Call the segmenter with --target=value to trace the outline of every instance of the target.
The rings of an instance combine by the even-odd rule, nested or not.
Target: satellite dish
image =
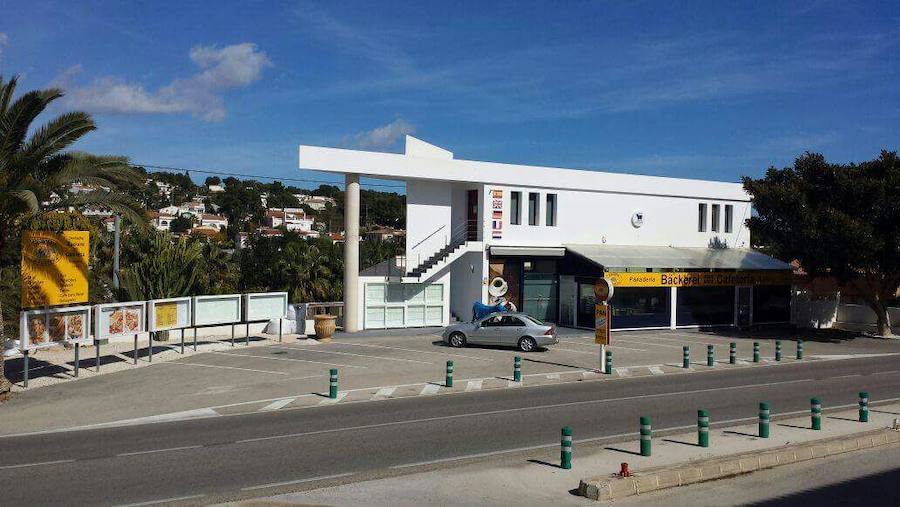
[[[501,277],[496,277],[492,279],[489,285],[489,294],[494,297],[499,297],[505,295],[508,291],[508,283]]]

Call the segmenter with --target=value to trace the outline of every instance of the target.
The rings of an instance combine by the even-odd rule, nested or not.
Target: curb
[[[578,488],[578,494],[587,498],[599,501],[610,501],[674,487],[721,479],[775,467],[858,450],[867,449],[900,442],[900,432],[889,429],[881,429],[850,436],[844,436],[735,455],[694,461],[685,464],[647,469],[630,477],[598,476],[582,479]]]

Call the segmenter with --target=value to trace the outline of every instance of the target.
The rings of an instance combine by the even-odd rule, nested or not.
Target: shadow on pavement
[[[542,460],[534,459],[528,459],[527,462],[528,462],[549,467],[554,468],[560,469],[562,468],[559,464],[551,463]]]
[[[623,453],[637,456],[641,456],[640,452],[632,451],[624,449],[613,447],[604,447],[605,450],[608,450]]]
[[[813,505],[817,506],[878,505],[897,505],[897,496],[900,492],[900,468],[889,471],[852,479],[835,484],[783,496],[747,505],[760,506],[806,506]]]

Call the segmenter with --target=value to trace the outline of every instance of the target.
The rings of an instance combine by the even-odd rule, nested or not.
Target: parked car
[[[459,323],[446,327],[442,334],[443,341],[453,347],[463,347],[469,344],[495,345],[516,347],[525,352],[530,352],[537,348],[559,343],[555,326],[546,324],[533,317],[523,313],[497,312],[471,322]]]

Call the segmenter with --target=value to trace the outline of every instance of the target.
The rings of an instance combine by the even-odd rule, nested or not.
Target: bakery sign
[[[492,226],[492,239],[502,239],[503,219],[503,190],[497,189],[491,189],[492,214],[492,218],[491,222]]]
[[[604,276],[612,281],[614,287],[696,287],[750,285],[791,285],[791,271],[772,270],[772,271],[701,272],[657,272],[653,273],[627,272],[607,272]]]

